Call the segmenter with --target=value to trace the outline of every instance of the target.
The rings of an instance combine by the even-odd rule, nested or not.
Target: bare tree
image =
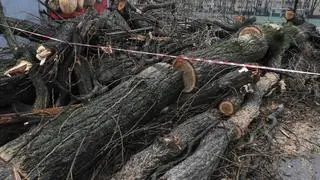
[[[295,13],[298,7],[299,0],[295,0],[293,9],[294,11]]]
[[[235,11],[236,7],[235,9],[236,4],[236,0],[231,0],[230,9],[231,12],[235,12]]]
[[[319,5],[320,1],[318,0],[314,0],[311,2],[310,11],[310,15],[313,15],[315,10]]]
[[[269,8],[271,1],[272,0],[266,0],[265,3],[264,7],[264,11],[265,13],[269,12]]]

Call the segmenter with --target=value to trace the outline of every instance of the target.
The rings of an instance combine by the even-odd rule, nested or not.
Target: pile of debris
[[[255,24],[255,18],[238,17],[233,21],[225,20],[198,19],[181,12],[180,5],[173,2],[154,4],[146,2],[137,6],[139,11],[130,11],[125,16],[119,11],[110,11],[100,14],[92,8],[88,8],[85,13],[69,21],[62,21],[56,30],[53,26],[43,26],[1,15],[1,30],[7,39],[10,48],[3,49],[2,53],[10,54],[9,58],[0,60],[0,130],[2,134],[0,152],[0,177],[9,178],[34,179],[38,178],[53,179],[151,179],[210,179],[225,162],[221,164],[224,154],[228,152],[227,147],[247,135],[248,129],[253,120],[259,117],[260,109],[265,97],[294,91],[300,92],[301,98],[310,103],[318,103],[320,99],[320,91],[319,74],[307,72],[320,72],[319,54],[320,42],[315,26],[300,19],[294,15],[287,18],[287,22],[281,25],[271,23]],[[272,129],[283,110],[283,105],[276,105],[264,123]],[[14,34],[28,38],[30,43],[21,45],[14,40]]]

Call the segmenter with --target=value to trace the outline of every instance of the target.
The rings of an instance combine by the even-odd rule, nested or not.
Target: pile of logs
[[[236,18],[233,24],[221,21],[182,16],[175,9],[179,7],[171,3],[137,5],[143,13],[130,12],[130,19],[124,19],[119,12],[115,11],[99,14],[89,8],[86,13],[70,21],[63,21],[56,30],[51,26],[43,26],[20,20],[6,17],[0,11],[1,31],[7,39],[9,48],[2,51],[9,56],[0,60],[0,132],[2,137],[0,143],[0,179],[177,179],[209,179],[217,167],[230,142],[235,141],[245,134],[249,125],[259,114],[259,109],[264,97],[270,90],[307,90],[310,96],[320,99],[319,76],[283,73],[211,63],[207,61],[193,61],[196,58],[243,63],[316,72],[320,72],[318,49],[320,44],[319,37],[313,25],[303,21],[294,21],[294,18],[281,25],[272,23],[254,24],[255,19]],[[22,45],[15,41],[15,34],[29,39],[30,43]],[[286,89],[279,87],[279,80],[286,83]],[[40,38],[36,33],[46,35]]]

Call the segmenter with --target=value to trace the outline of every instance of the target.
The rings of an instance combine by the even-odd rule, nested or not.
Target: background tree
[[[310,15],[313,15],[315,11],[315,10],[319,5],[320,1],[318,0],[315,0],[311,1],[310,11]]]
[[[299,0],[295,0],[294,4],[294,8],[293,9],[295,13],[296,11],[298,6]]]

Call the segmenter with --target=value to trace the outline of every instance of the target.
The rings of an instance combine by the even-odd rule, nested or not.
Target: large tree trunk
[[[267,64],[271,58],[272,66],[284,68],[283,63],[309,71],[308,66],[316,70],[320,66],[302,63],[288,57],[289,49],[294,48],[298,53],[289,53],[300,56],[298,61],[316,62],[318,58],[315,47],[320,39],[314,35],[315,27],[304,24],[298,27],[295,21],[282,26],[271,24],[242,27],[253,22],[255,18],[229,25],[218,22],[179,16],[170,2],[166,4],[152,5],[144,9],[142,15],[131,10],[128,22],[116,11],[98,16],[88,9],[88,13],[63,24],[55,36],[56,40],[49,40],[43,43],[36,57],[46,59],[39,65],[39,61],[35,59],[35,53],[39,45],[29,44],[20,54],[33,63],[33,67],[27,75],[0,78],[0,106],[2,112],[9,113],[0,115],[0,126],[9,128],[1,132],[1,143],[11,140],[0,149],[0,179],[86,179],[104,174],[103,178],[126,179],[146,179],[150,178],[171,179],[208,179],[218,165],[230,142],[241,136],[253,119],[257,117],[263,96],[278,79],[278,76],[267,73],[257,84],[256,92],[245,98],[229,96],[240,91],[241,87],[249,83],[255,84],[254,73],[239,63]],[[1,18],[2,23],[32,31],[37,26],[25,21],[18,21],[7,18]],[[157,62],[168,59],[162,55],[154,58],[150,53],[160,53],[170,55],[184,54],[192,59],[179,58],[174,61],[172,66],[162,63],[153,65]],[[29,113],[13,113],[1,107],[15,105],[15,100],[19,103],[26,101],[35,105],[25,107]],[[36,123],[40,125],[15,140],[16,135],[9,138],[3,136],[11,133],[11,129],[24,131],[30,127],[24,128],[17,125]],[[207,111],[209,107],[216,106],[226,96],[227,105],[221,106],[225,117],[215,109]],[[33,32],[49,35],[54,35],[51,29],[41,28]],[[0,64],[0,72],[6,71],[10,63]],[[313,84],[317,79],[307,77],[305,83]],[[103,46],[113,46],[114,52],[110,54]],[[16,45],[11,40],[11,49],[16,56]],[[164,12],[154,8],[169,8],[173,12]],[[235,63],[231,66],[223,65],[222,61],[230,61]],[[70,106],[55,108],[42,108],[66,104]],[[76,110],[72,109],[73,103],[80,103]],[[2,29],[9,37],[13,37],[7,29]],[[31,87],[28,91],[16,92],[25,89],[27,85]],[[226,118],[230,118],[226,121],[218,121]],[[135,53],[143,51],[144,55]],[[224,33],[219,37],[222,28]],[[28,34],[17,34],[24,37]],[[130,27],[140,27],[135,30]],[[219,26],[218,30],[211,30]]]
[[[220,62],[215,61],[229,61],[237,63],[255,63],[260,62],[263,60],[271,46],[275,48],[278,47],[277,41],[281,41],[282,34],[279,26],[279,30],[271,25],[267,24],[261,27],[253,26],[246,27],[240,30],[237,36],[226,41],[218,43],[211,48],[207,48],[203,50],[187,53],[187,57],[191,58],[190,61],[186,61],[183,56],[176,60],[173,65],[184,72],[184,79],[186,86],[183,92],[192,92],[198,90],[207,83],[214,80],[231,71],[234,70],[234,66],[220,65]],[[191,57],[199,57],[196,59]],[[213,66],[210,62],[214,62]]]
[[[154,170],[160,167],[165,167],[167,163],[171,161],[175,161],[182,152],[188,149],[188,147],[197,140],[197,135],[209,126],[213,124],[217,124],[219,119],[219,114],[217,110],[213,110],[212,112],[206,112],[198,115],[187,120],[183,123],[177,127],[169,134],[163,137],[159,137],[157,141],[142,151],[132,157],[113,178],[116,179],[146,179],[152,174]]]
[[[223,156],[228,145],[230,140],[233,138],[234,134],[232,127],[226,127],[226,125],[218,125],[211,129],[205,137],[201,141],[199,145],[194,153],[179,164],[173,167],[163,175],[160,179],[164,179],[171,180],[179,179],[192,180],[199,179],[203,180],[210,179],[210,175],[214,172],[215,168],[218,166],[220,158]]]
[[[19,171],[20,175],[25,178],[35,179],[39,178],[54,179],[61,179],[80,176],[84,171],[83,167],[93,162],[105,152],[108,142],[118,139],[121,135],[135,128],[138,124],[150,119],[150,117],[175,100],[178,96],[183,87],[182,78],[181,74],[171,69],[170,65],[161,63],[148,68],[133,78],[116,87],[107,94],[96,99],[86,106],[73,112],[61,114],[58,118],[49,122],[29,133],[11,142],[0,148],[0,155],[1,159]]]

